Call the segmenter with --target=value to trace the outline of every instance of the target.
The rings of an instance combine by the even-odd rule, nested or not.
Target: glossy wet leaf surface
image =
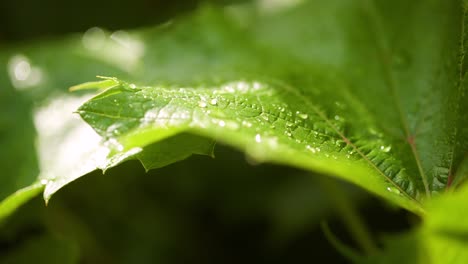
[[[415,212],[422,212],[421,201],[446,189],[466,152],[464,103],[465,99],[463,49],[460,45],[464,13],[458,1],[443,3],[437,1],[387,4],[382,2],[356,1],[333,3],[323,4],[316,2],[306,3],[284,14],[262,17],[251,27],[245,27],[234,17],[225,17],[214,10],[206,9],[157,33],[153,32],[155,45],[145,58],[154,65],[144,72],[153,80],[142,82],[151,86],[129,83],[117,79],[107,85],[112,86],[79,108],[78,112],[112,147],[108,158],[137,149],[182,132],[189,132],[221,141],[239,148],[258,161],[271,161],[323,172],[344,178]],[[314,25],[320,18],[309,15],[320,6],[333,23],[313,30],[302,25]],[[304,51],[325,43],[330,43],[318,53]],[[282,27],[287,27],[286,39],[280,34]],[[278,24],[278,32],[271,29]]]
[[[462,224],[466,191],[445,195],[463,183],[468,175],[468,113],[465,57],[466,37],[465,9],[461,1],[377,1],[333,0],[329,1],[293,1],[288,5],[271,8],[257,3],[223,8],[203,6],[196,11],[157,27],[129,32],[123,31],[107,32],[99,28],[92,28],[82,35],[34,45],[21,45],[1,51],[0,60],[5,67],[0,73],[0,163],[3,173],[0,179],[0,220],[5,220],[16,208],[44,190],[46,201],[66,185],[97,169],[107,170],[127,160],[138,159],[146,170],[159,168],[197,154],[213,157],[215,142],[229,145],[243,152],[250,163],[272,162],[339,177],[424,217],[423,226],[398,238],[389,237],[378,260],[445,263],[465,263],[466,229]],[[284,236],[300,231],[309,219],[301,215],[303,208],[294,209],[279,193],[273,210]],[[234,169],[236,163],[225,158],[225,163],[210,168],[210,173],[222,177],[225,169],[236,175],[245,173]],[[24,254],[42,254],[42,248],[33,241],[20,250],[2,258],[9,260]],[[121,183],[104,178],[94,187],[96,195]],[[61,249],[63,261],[76,262],[76,252],[72,244]],[[124,184],[113,193],[121,203],[128,202],[128,208],[135,206],[121,194],[127,191]],[[294,194],[306,196],[310,205],[322,196],[309,197],[306,193],[321,194],[315,189],[296,193],[297,187],[292,188]],[[35,237],[48,248],[62,243],[54,237]],[[188,175],[205,173],[194,165],[183,172]],[[141,186],[128,193],[139,198]],[[110,214],[126,221],[126,213]],[[134,217],[132,226],[140,226],[139,217]],[[319,211],[328,206],[322,204],[310,211]],[[100,195],[87,201],[93,205]],[[95,75],[108,76],[95,81]],[[95,96],[94,88],[101,89]],[[430,197],[436,198],[426,205]]]

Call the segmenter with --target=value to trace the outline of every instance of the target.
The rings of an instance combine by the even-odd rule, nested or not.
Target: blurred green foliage
[[[187,160],[146,174],[138,162],[129,162],[109,171],[105,175],[95,172],[69,185],[45,207],[41,197],[37,197],[0,224],[0,263],[116,263],[220,263],[281,263],[306,259],[323,258],[339,261],[344,261],[325,240],[317,224],[333,211],[327,195],[320,190],[317,179],[302,171],[270,165],[250,165],[245,155],[219,145],[215,152],[216,160],[206,157],[193,157]],[[194,7],[196,2],[179,1],[146,3],[128,2],[121,4],[94,1],[77,3],[24,1],[1,1],[2,25],[0,39],[3,45],[0,57],[4,67],[0,75],[2,113],[0,117],[0,135],[2,175],[17,175],[13,177],[0,177],[2,198],[19,188],[29,185],[38,174],[38,158],[36,154],[36,131],[31,113],[33,109],[48,103],[48,98],[64,93],[68,87],[94,78],[97,73],[109,76],[127,74],[111,66],[80,55],[77,51],[81,36],[60,42],[48,40],[51,36],[58,38],[63,34],[82,32],[95,26],[111,29],[119,29],[151,25],[168,20],[174,15]],[[7,65],[14,55],[25,56],[48,71],[48,79],[38,89],[18,91],[11,85]],[[338,220],[334,220],[334,230],[341,230],[341,237],[352,243]],[[367,196],[360,191],[346,186],[357,200]],[[395,226],[407,225],[405,220]]]
[[[320,221],[329,220],[332,231],[349,246],[358,248],[354,240],[344,228],[342,216],[338,215],[333,194],[325,191],[322,175],[314,175],[292,168],[268,164],[258,164],[251,157],[219,144],[215,151],[215,159],[205,156],[197,156],[148,173],[136,161],[128,161],[104,173],[94,171],[64,187],[45,208],[42,197],[36,197],[0,224],[0,263],[295,263],[318,260],[336,263],[346,262],[326,240],[320,229]],[[4,66],[0,74],[0,167],[0,199],[36,181],[41,166],[59,166],[46,161],[60,157],[60,151],[40,155],[41,142],[48,142],[46,148],[59,149],[69,127],[50,128],[56,132],[49,135],[48,141],[41,141],[42,132],[34,122],[38,110],[50,105],[53,98],[68,97],[67,87],[94,79],[96,74],[134,79],[125,62],[112,60],[113,47],[109,46],[108,53],[90,55],[83,52],[83,37],[81,33],[62,38],[60,34],[82,32],[94,26],[115,30],[149,26],[169,21],[173,16],[194,8],[198,1],[137,1],[129,2],[72,2],[2,1],[0,5],[1,41],[0,62]],[[384,251],[361,261],[376,263],[388,261],[412,263],[433,260],[437,263],[462,263],[466,256],[459,254],[465,246],[465,225],[458,220],[464,218],[465,191],[444,196],[428,206],[428,216],[421,226],[417,217],[387,204],[352,186],[336,181],[346,198],[359,209],[377,241],[383,241]],[[337,27],[334,23],[329,24],[320,9],[315,9],[314,16],[324,24],[308,25],[293,20],[297,13],[289,13],[289,19],[295,27],[290,27],[281,20],[272,19],[258,27],[264,42],[275,41],[293,57],[316,60],[323,66],[338,66],[343,58],[341,53],[325,52],[341,49],[329,43],[338,43],[341,35],[327,34],[326,28]],[[29,72],[34,72],[36,66],[44,71],[46,77],[41,84],[29,90],[28,83],[12,83],[9,64],[31,61]],[[352,58],[364,63],[368,58],[360,55],[369,47],[359,44]],[[154,82],[159,76],[144,71],[136,78],[142,82]],[[380,79],[362,79],[362,72],[356,71],[364,91]],[[225,12],[234,12],[242,25],[243,13],[226,7]],[[288,38],[303,38],[291,48]],[[320,37],[305,34],[313,26]],[[311,40],[319,46],[312,50],[305,43]],[[418,227],[402,235],[394,235],[410,227]],[[188,63],[183,70],[198,72]],[[176,63],[167,69],[166,73],[181,66]],[[180,54],[191,54],[180,45]],[[271,25],[277,30],[260,30]],[[108,35],[109,31],[88,31]],[[320,5],[331,6],[336,2],[331,1]],[[408,76],[398,66],[403,79]],[[416,10],[416,2],[408,10]],[[162,46],[174,45],[170,40]],[[174,74],[170,78],[185,78]],[[380,8],[387,10],[384,2]],[[392,21],[400,21],[397,15]],[[42,39],[39,43],[31,39]]]
[[[55,195],[48,206],[44,207],[42,199],[38,197],[20,209],[4,223],[0,231],[0,260],[10,259],[28,249],[29,241],[48,237],[64,242],[63,254],[66,259],[78,254],[81,263],[220,263],[285,263],[319,258],[334,261],[343,260],[325,240],[318,225],[322,221],[333,215],[333,204],[328,196],[320,187],[320,178],[294,169],[269,165],[251,165],[247,163],[243,154],[218,145],[215,160],[209,157],[195,156],[184,161],[147,173],[138,162],[129,162],[109,170],[104,176],[99,172],[94,172],[74,182]],[[344,186],[356,202],[367,196],[354,188]],[[63,249],[44,244],[41,250],[58,252]],[[334,230],[344,230],[338,220],[332,220]],[[343,231],[339,237],[352,244],[354,242]],[[394,222],[389,225],[404,225],[405,219],[398,224]]]
[[[174,15],[189,11],[200,4],[201,0],[176,0],[172,1],[156,0],[139,0],[129,1],[121,0],[111,1],[107,0],[95,1],[91,0],[71,1],[49,0],[42,1],[28,0],[0,1],[0,42],[22,41],[26,42],[31,39],[42,39],[74,32],[82,32],[94,26],[98,26],[113,30],[146,26],[161,23],[171,19]],[[240,2],[246,0],[211,0],[212,4],[227,4],[235,2]]]

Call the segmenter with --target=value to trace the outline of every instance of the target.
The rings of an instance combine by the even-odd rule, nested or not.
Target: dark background
[[[99,26],[109,30],[126,29],[152,25],[163,22],[178,14],[189,11],[198,5],[203,1],[197,0],[134,0],[130,1],[116,0],[82,0],[78,1],[54,0],[37,1],[33,0],[0,0],[0,40],[4,42],[15,41],[27,41],[31,39],[44,38],[66,34],[72,32],[83,32],[90,27]],[[246,0],[211,0],[206,2],[221,5],[244,1]]]
[[[45,207],[40,196],[21,208],[0,231],[0,258],[16,258],[21,255],[38,256],[35,263],[40,263],[40,255],[61,250],[53,244],[41,252],[25,250],[29,244],[50,236],[72,244],[80,263],[321,263],[346,263],[345,259],[329,244],[319,225],[326,220],[338,238],[353,248],[358,248],[342,223],[342,217],[336,212],[332,197],[322,187],[322,176],[270,164],[250,164],[243,154],[223,146],[217,146],[215,159],[198,156],[146,174],[138,162],[128,162],[111,170],[105,175],[95,172],[71,184],[55,195],[49,206]],[[34,42],[40,39],[55,39],[96,26],[112,30],[145,27],[166,21],[172,17],[190,11],[200,4],[197,0],[182,1],[144,0],[122,1],[0,0],[0,43],[7,46]],[[338,182],[344,195],[357,207],[376,238],[389,233],[404,230],[418,219],[404,211],[395,209],[380,200],[353,186]],[[224,5],[231,1],[225,0],[214,3]]]

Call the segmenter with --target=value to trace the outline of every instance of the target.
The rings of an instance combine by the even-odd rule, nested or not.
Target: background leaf
[[[386,241],[386,250],[381,254],[374,256],[368,258],[366,263],[393,263],[397,262],[404,263],[465,263],[468,259],[468,255],[465,249],[468,245],[467,235],[468,227],[465,222],[459,220],[467,218],[465,210],[461,210],[466,204],[468,198],[466,186],[456,193],[452,193],[439,197],[428,203],[428,214],[421,226],[414,230],[403,234],[387,236]]]

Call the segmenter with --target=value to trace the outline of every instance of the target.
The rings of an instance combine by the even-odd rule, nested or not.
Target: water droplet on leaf
[[[308,150],[312,152],[312,153],[316,153],[316,149],[313,147],[309,145],[307,145],[306,148]]]
[[[387,191],[392,192],[390,193],[398,194],[399,196],[400,192],[397,188],[393,187],[387,187]]]
[[[256,142],[259,143],[262,141],[261,135],[260,134],[256,134],[255,139]]]
[[[242,120],[242,125],[246,127],[250,127],[248,128],[252,127],[252,123],[249,122],[244,120],[243,122]]]
[[[206,108],[207,107],[207,103],[204,101],[200,101],[198,105],[198,106],[202,108]]]
[[[381,146],[380,149],[381,150],[384,152],[389,152],[391,150],[391,146]]]

